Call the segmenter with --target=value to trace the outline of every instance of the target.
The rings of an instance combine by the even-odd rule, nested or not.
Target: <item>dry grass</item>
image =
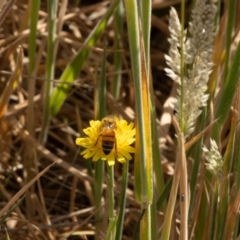
[[[5,102],[5,108],[1,122],[0,186],[1,196],[0,204],[2,208],[7,205],[8,209],[14,206],[20,198],[21,200],[4,222],[0,230],[0,240],[6,239],[7,232],[11,240],[18,239],[93,239],[94,231],[94,217],[93,198],[91,186],[94,180],[87,172],[88,163],[79,154],[79,150],[75,144],[75,140],[82,128],[87,126],[89,120],[94,118],[94,91],[97,87],[95,83],[99,73],[102,59],[104,39],[108,41],[107,54],[107,80],[110,86],[115,72],[113,72],[113,41],[114,25],[111,21],[97,45],[93,50],[78,78],[73,84],[67,98],[60,111],[51,121],[48,134],[48,139],[44,147],[38,143],[38,136],[41,129],[43,102],[43,91],[42,87],[45,80],[46,58],[47,15],[46,1],[42,1],[39,14],[37,44],[37,62],[35,68],[36,83],[34,99],[29,99],[27,90],[30,80],[28,66],[28,44],[29,30],[28,25],[29,15],[28,2],[24,0],[18,0],[10,10],[0,29],[0,47],[1,51],[0,68],[1,79],[0,86],[1,96],[5,89],[9,78],[16,67],[16,60],[15,51],[18,45],[22,46],[24,53],[22,78],[16,88],[12,91],[9,102]],[[173,174],[172,163],[175,149],[171,135],[172,130],[170,121],[166,120],[170,112],[164,103],[170,96],[175,94],[175,87],[171,81],[167,79],[163,70],[165,66],[164,54],[168,49],[167,39],[168,35],[167,20],[169,5],[180,3],[177,1],[153,1],[151,58],[156,104],[163,155],[163,166],[166,174]],[[86,5],[84,0],[79,7],[74,6],[74,1],[69,1],[66,10],[61,19],[63,26],[58,32],[58,47],[55,70],[55,77],[52,81],[56,83],[64,69],[80,47],[84,47],[83,42],[105,12],[109,1],[100,1]],[[116,108],[116,113],[133,120],[134,104],[126,25],[122,37],[124,45],[122,83],[120,99],[116,102],[111,95],[107,94],[108,109]],[[139,204],[135,201],[133,189],[133,162],[131,162],[128,188],[126,213],[123,239],[132,239],[135,227],[141,214]],[[31,167],[32,177],[36,176],[36,181],[27,188],[26,167],[27,163],[23,152],[26,146],[30,146],[34,151],[34,157],[31,161]],[[26,114],[28,103],[33,100],[34,104],[34,118],[30,119],[35,129],[34,136],[29,136],[25,131],[27,123]],[[117,200],[119,193],[122,166],[117,164],[115,170],[116,183],[115,190]],[[53,166],[40,177],[40,172],[54,162]],[[98,232],[99,239],[104,239],[104,232]],[[0,217],[3,217],[7,209],[3,210]],[[22,191],[17,197],[13,198],[18,191]],[[106,207],[104,200],[102,208]],[[106,223],[107,217],[102,221]],[[73,232],[75,236],[69,237]]]

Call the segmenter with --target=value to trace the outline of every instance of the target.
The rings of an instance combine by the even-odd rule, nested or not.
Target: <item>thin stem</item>
[[[180,164],[181,165],[180,170],[181,174],[180,177],[180,191],[181,197],[180,195],[181,203],[180,201],[181,213],[181,230],[180,239],[183,240],[187,240],[188,238],[188,210],[189,206],[188,189],[188,185],[187,181],[188,177],[187,171],[186,158],[185,151],[181,151],[181,155],[179,160],[181,161]],[[181,134],[177,137],[180,138],[182,139],[180,140],[179,138],[179,144],[182,143],[179,147],[184,146],[184,138],[183,133],[179,133]]]
[[[188,238],[188,205],[189,207],[188,201],[189,203],[188,194],[188,185],[187,181],[188,177],[187,172],[186,158],[185,151],[181,148],[180,165],[181,172],[180,177],[180,181],[181,201],[180,205],[181,207],[181,228],[180,239],[183,240],[187,240]],[[183,124],[183,105],[184,91],[183,87],[184,71],[184,36],[185,14],[185,0],[181,0],[181,37],[180,41],[181,47],[181,70],[180,68],[181,81],[180,92],[181,90],[180,101],[180,126],[181,132],[178,137],[180,138],[179,141],[180,149],[184,144],[184,138],[183,134],[185,126]]]
[[[180,76],[181,80],[180,91],[180,104],[179,115],[180,127],[181,131],[184,131],[183,110],[184,92],[183,86],[184,70],[184,36],[184,32],[185,14],[185,0],[182,0],[181,3],[181,33],[180,46],[181,52],[180,57],[181,55],[180,70]]]
[[[110,219],[114,218],[114,170],[113,166],[108,166],[109,180],[108,190],[109,194],[109,219],[112,220]]]
[[[109,222],[107,231],[107,235],[106,239],[109,240],[115,240],[116,228],[116,218],[114,215],[114,202],[115,204],[114,197],[114,166],[109,166],[107,165],[108,172],[109,176],[108,190],[109,200],[109,208],[108,210]]]
[[[123,175],[121,188],[120,203],[119,209],[120,207],[118,219],[116,232],[116,236],[115,240],[121,240],[122,238],[123,225],[124,221],[124,216],[126,201],[126,193],[128,181],[128,175],[129,161],[126,161],[123,165]]]

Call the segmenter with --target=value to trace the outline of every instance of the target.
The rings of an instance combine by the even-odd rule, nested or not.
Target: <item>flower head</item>
[[[133,158],[130,153],[135,153],[135,148],[129,145],[135,142],[135,138],[136,130],[133,123],[128,124],[126,120],[119,120],[117,117],[111,116],[105,118],[101,121],[97,120],[96,121],[92,120],[90,122],[90,127],[83,130],[86,135],[86,137],[76,139],[76,144],[85,148],[81,153],[85,159],[92,158],[93,161],[96,161],[100,159],[108,161],[108,165],[114,165],[116,160],[122,163]]]
[[[209,171],[215,175],[216,175],[220,182],[223,178],[223,160],[221,155],[219,151],[216,143],[214,140],[210,139],[210,150],[208,150],[205,146],[202,148],[205,154],[205,157],[207,161],[206,166]]]
[[[170,44],[169,53],[165,57],[168,66],[165,70],[169,77],[182,86],[178,88],[177,99],[175,102],[175,107],[177,119],[182,122],[182,128],[185,138],[189,137],[194,130],[196,120],[202,112],[202,107],[206,106],[209,96],[206,92],[207,90],[207,85],[213,64],[211,61],[212,55],[213,44],[216,32],[214,19],[215,19],[217,9],[213,0],[210,1],[206,0],[196,0],[192,13],[192,20],[189,24],[189,35],[185,30],[182,36],[181,26],[177,12],[173,7],[170,11],[169,25],[170,37],[168,40]],[[184,76],[181,77],[182,59],[183,61]],[[183,36],[183,44],[180,43]]]

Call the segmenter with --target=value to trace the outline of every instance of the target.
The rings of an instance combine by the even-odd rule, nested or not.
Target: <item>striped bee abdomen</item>
[[[115,138],[115,134],[112,134],[115,132],[111,132],[111,133],[109,136],[108,134],[102,135],[102,149],[105,155],[107,155],[111,152],[114,147],[116,139]]]

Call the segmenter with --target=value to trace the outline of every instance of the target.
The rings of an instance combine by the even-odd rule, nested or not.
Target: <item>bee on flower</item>
[[[86,128],[83,130],[87,137],[77,138],[76,140],[76,144],[85,148],[81,153],[85,159],[92,158],[93,161],[96,161],[100,159],[107,160],[109,166],[114,165],[116,160],[122,163],[126,161],[132,159],[131,153],[135,153],[135,148],[130,145],[135,142],[135,138],[136,130],[133,123],[128,124],[128,122],[120,119],[114,116],[108,116],[104,118],[103,117],[102,121],[96,120],[97,121],[91,120],[90,123],[90,127]]]

